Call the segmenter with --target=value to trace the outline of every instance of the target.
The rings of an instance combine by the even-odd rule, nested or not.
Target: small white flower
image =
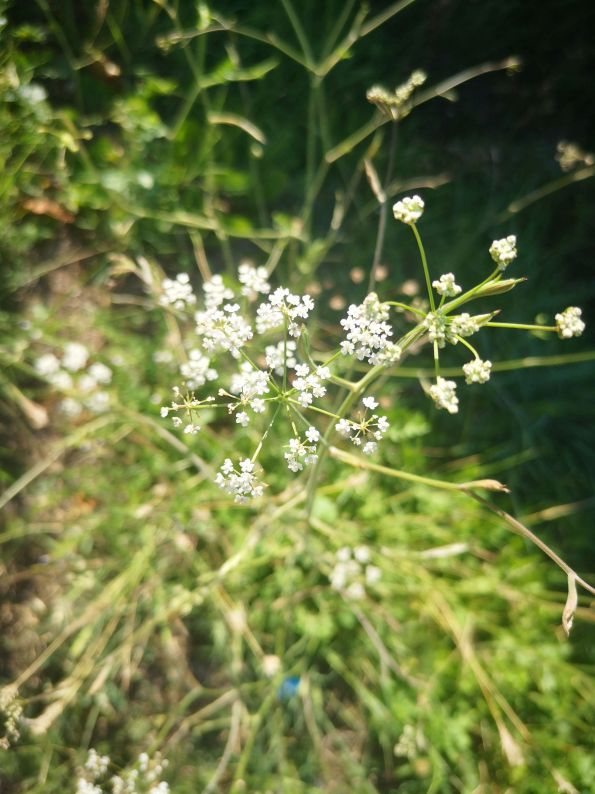
[[[365,591],[364,587],[362,583],[356,581],[349,584],[345,591],[345,595],[350,599],[355,600],[362,600],[365,596]]]
[[[438,408],[447,410],[450,414],[458,413],[458,399],[456,395],[456,382],[450,381],[438,376],[436,384],[430,387],[429,391],[430,395]]]
[[[364,545],[362,545],[355,548],[353,552],[353,555],[356,560],[361,563],[367,563],[370,559],[370,551],[368,547]]]
[[[373,441],[368,441],[363,445],[362,450],[363,454],[368,455],[372,455],[377,451],[378,447],[377,442]]]
[[[226,288],[221,275],[217,274],[212,277],[209,281],[204,282],[203,289],[206,310],[219,308],[226,301],[232,300],[234,296],[233,292],[230,288]]]
[[[234,500],[238,503],[244,503],[250,498],[255,498],[261,496],[264,492],[264,486],[259,480],[254,472],[255,464],[247,458],[239,462],[239,469],[236,469],[230,459],[226,459],[217,474],[215,479],[215,483],[226,492],[234,496]]]
[[[65,345],[62,363],[63,367],[73,372],[79,371],[85,367],[89,356],[89,352],[85,345],[77,342],[70,342]]]
[[[260,304],[257,310],[256,323],[257,333],[262,334],[268,330],[280,327],[287,323],[289,335],[296,338],[300,336],[302,327],[299,321],[307,319],[314,306],[314,302],[309,295],[299,296],[291,293],[288,289],[279,287],[270,295],[269,302]]]
[[[265,410],[265,401],[261,398],[253,398],[249,403],[251,409],[256,413],[263,413]]]
[[[336,557],[338,561],[343,562],[348,561],[351,557],[351,549],[348,547],[341,547],[336,553]]]
[[[381,570],[376,566],[372,565],[368,565],[365,570],[365,577],[367,585],[374,585],[380,580],[381,576]]]
[[[236,423],[240,424],[242,427],[246,427],[250,423],[250,418],[247,413],[242,411],[236,414]]]
[[[404,198],[393,205],[393,212],[395,219],[407,224],[413,224],[420,218],[423,213],[425,204],[423,200],[417,195]]]
[[[463,313],[452,318],[449,329],[449,337],[452,336],[467,337],[479,331],[480,325],[478,318],[472,316],[468,313]],[[451,337],[448,341],[453,341]]]
[[[210,366],[210,360],[198,348],[193,348],[188,353],[188,360],[180,365],[180,373],[184,379],[187,387],[192,390],[200,388],[205,382],[217,379],[218,375],[217,371]]]
[[[560,338],[566,339],[581,335],[586,327],[584,321],[581,320],[582,310],[578,307],[570,307],[567,308],[562,312],[555,315],[556,325]]]
[[[436,342],[439,348],[443,348],[446,343],[446,319],[440,312],[429,312],[423,320],[423,326],[427,329],[428,337],[431,342]]]
[[[480,359],[475,359],[462,366],[465,375],[467,384],[478,383],[482,384],[487,382],[489,380],[491,372],[492,364],[489,360],[483,361]]]
[[[282,376],[284,372],[284,364],[285,363],[288,369],[293,369],[297,362],[295,357],[296,347],[296,342],[292,340],[287,340],[286,342],[282,341],[275,345],[268,345],[265,349],[265,356],[267,367],[275,372],[275,375]]]
[[[510,235],[505,238],[493,241],[490,247],[489,252],[492,258],[496,263],[500,271],[504,271],[507,267],[517,256],[516,239],[516,235]]]
[[[335,425],[335,430],[341,435],[345,437],[349,436],[351,432],[351,423],[346,419],[342,417]]]
[[[298,392],[297,400],[303,407],[307,407],[312,403],[315,398],[320,398],[325,395],[327,390],[322,381],[330,379],[331,375],[330,370],[324,366],[319,366],[312,372],[306,364],[296,364],[295,369],[297,377],[293,381],[292,385]]]
[[[432,282],[432,285],[440,295],[448,297],[454,297],[462,292],[462,288],[455,283],[455,277],[453,273],[447,273],[442,275],[439,279]]]
[[[362,403],[365,407],[371,409],[369,410],[374,410],[380,404],[371,396],[367,396],[362,399]]]
[[[347,333],[345,341],[341,342],[341,352],[345,355],[353,355],[360,361],[366,360],[373,366],[393,363],[399,359],[401,352],[400,348],[390,338],[393,334],[393,329],[388,323],[390,308],[388,304],[380,302],[376,293],[370,293],[360,305],[353,304],[348,308],[348,316],[339,321]]]
[[[60,360],[52,353],[46,353],[36,359],[34,366],[37,372],[43,377],[47,377],[58,372],[60,368]]]
[[[320,438],[320,434],[318,430],[312,426],[306,431],[305,435],[308,441],[314,444],[318,442]]]
[[[104,364],[100,362],[96,362],[89,367],[88,374],[98,383],[106,385],[110,383],[112,379],[112,370]]]
[[[238,277],[240,282],[243,286],[240,293],[245,296],[250,300],[255,300],[258,294],[268,294],[270,291],[270,285],[267,280],[267,272],[265,267],[255,267],[247,261],[240,263],[238,270]]]
[[[164,279],[161,286],[163,291],[160,297],[160,304],[163,306],[172,306],[177,309],[181,310],[193,305],[196,303],[196,297],[193,292],[190,282],[188,274],[184,273],[179,273],[173,280],[168,278]]]

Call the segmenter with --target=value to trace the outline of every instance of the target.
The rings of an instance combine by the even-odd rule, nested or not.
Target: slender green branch
[[[436,311],[432,286],[431,285],[431,280],[425,252],[422,241],[415,223],[411,223],[410,225],[417,243],[423,267],[427,290],[432,312]]]

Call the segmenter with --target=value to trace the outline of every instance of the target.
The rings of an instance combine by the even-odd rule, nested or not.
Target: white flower
[[[368,565],[365,570],[365,577],[367,585],[373,585],[377,583],[381,577],[381,570],[376,566],[372,565]]]
[[[225,301],[232,300],[234,295],[232,290],[225,287],[221,275],[216,274],[210,280],[203,283],[203,290],[206,310],[215,309],[221,306]]]
[[[60,411],[70,418],[74,418],[80,415],[83,409],[82,405],[74,399],[69,397],[67,397],[60,401],[59,406]]]
[[[288,289],[279,287],[270,295],[269,302],[260,304],[257,310],[256,323],[257,333],[262,334],[268,330],[282,326],[287,322],[288,331],[291,337],[299,337],[301,333],[301,324],[298,320],[305,320],[314,307],[314,302],[309,295],[299,296],[292,294]]]
[[[505,238],[493,241],[490,247],[489,252],[492,258],[496,263],[500,271],[504,271],[511,262],[517,257],[516,240],[516,235],[510,235]]]
[[[370,551],[368,547],[364,545],[362,545],[355,548],[353,552],[353,555],[356,560],[361,563],[367,563],[370,558]]]
[[[363,454],[367,455],[371,455],[375,453],[378,448],[378,444],[374,441],[369,441],[363,444],[362,450]]]
[[[468,313],[463,313],[456,316],[451,321],[449,330],[450,334],[462,337],[467,337],[479,331],[480,325],[478,317],[473,317]],[[450,338],[449,341],[457,341]]]
[[[218,378],[218,372],[210,366],[210,359],[203,354],[199,349],[193,348],[188,353],[188,361],[180,364],[180,373],[183,377],[188,388],[192,390],[201,387],[207,381],[212,381]]]
[[[345,437],[349,436],[351,432],[351,423],[346,419],[342,417],[335,425],[335,430],[341,435]]]
[[[492,364],[490,360],[483,361],[480,359],[475,359],[462,366],[465,375],[467,384],[478,383],[482,384],[487,382],[489,380],[491,372]]]
[[[446,343],[446,319],[441,313],[435,312],[429,312],[424,319],[423,326],[427,329],[429,341],[436,342],[439,348],[443,348]]]
[[[76,342],[70,342],[65,345],[62,363],[63,367],[73,372],[79,371],[85,367],[89,356],[89,351],[83,344]]]
[[[319,437],[319,432],[312,427],[306,432],[306,436],[318,436],[310,444],[306,444],[298,438],[290,438],[288,446],[288,451],[284,455],[288,468],[293,472],[302,471],[305,465],[313,465],[318,459],[316,446],[315,444]]]
[[[263,413],[265,410],[265,400],[258,398],[253,398],[249,403],[251,409],[256,413]]]
[[[349,598],[355,600],[362,600],[365,596],[365,591],[364,587],[362,583],[356,581],[349,584],[345,591],[345,595]]]
[[[555,315],[556,325],[560,338],[566,339],[581,335],[586,327],[584,321],[581,320],[582,310],[578,307],[570,307],[567,308],[562,312]]]
[[[293,381],[292,385],[298,392],[297,400],[304,408],[311,404],[315,398],[323,397],[326,393],[326,388],[322,382],[330,378],[330,370],[324,366],[320,366],[311,372],[309,367],[304,364],[298,364],[294,367],[297,377]]]
[[[438,408],[447,410],[450,414],[458,413],[458,399],[456,395],[456,383],[453,381],[449,381],[439,376],[436,384],[431,386],[429,390],[430,395]]]
[[[235,373],[232,377],[230,388],[231,393],[238,396],[240,401],[243,405],[250,404],[254,399],[269,393],[269,376],[267,372],[260,370],[254,369],[249,362],[242,362],[239,373]]]
[[[252,337],[253,333],[251,327],[239,313],[239,306],[235,304],[225,304],[222,309],[216,308],[209,308],[205,311],[195,313],[196,332],[202,339],[202,344],[207,353],[215,353],[221,351],[230,352],[235,359],[240,357],[239,349],[245,345]]]
[[[399,347],[390,338],[393,333],[392,327],[386,322],[389,318],[390,308],[386,303],[381,303],[375,293],[370,293],[360,305],[353,304],[349,307],[347,317],[341,320],[341,324],[347,333],[346,340],[341,343],[341,350],[344,355],[354,355],[359,360],[366,360],[373,366],[392,363],[398,360],[401,352]]]
[[[112,379],[112,370],[104,364],[100,362],[96,362],[89,367],[88,374],[98,383],[106,385],[110,383]]]
[[[286,342],[282,341],[274,345],[267,345],[265,349],[265,356],[267,367],[275,372],[278,376],[282,376],[284,372],[284,358],[286,358],[285,362],[288,369],[294,368],[297,362],[295,357],[296,347],[296,342],[292,340],[286,340]]]
[[[236,469],[230,459],[226,459],[217,474],[215,479],[215,483],[226,492],[234,496],[234,500],[238,503],[244,503],[250,498],[260,497],[264,492],[264,486],[258,479],[254,472],[255,464],[247,458],[239,462],[239,469]]]
[[[52,353],[46,353],[36,359],[34,366],[36,371],[43,377],[47,377],[58,372],[60,368],[60,363],[58,358]]]
[[[395,219],[407,224],[414,224],[423,214],[425,203],[417,194],[412,197],[406,197],[397,202],[393,206],[393,212]]]
[[[348,547],[341,547],[336,553],[336,559],[342,562],[345,562],[351,558],[351,549]]]
[[[85,768],[93,778],[95,780],[105,773],[109,767],[110,759],[108,756],[101,756],[92,748],[88,751],[88,755],[85,764]]]
[[[314,444],[318,442],[320,438],[320,434],[318,430],[311,426],[305,433],[306,438],[309,442]]]
[[[160,297],[160,304],[164,306],[172,306],[177,309],[184,309],[196,303],[196,297],[193,292],[190,282],[188,274],[184,273],[179,273],[174,280],[167,278],[162,281],[162,294]]]
[[[270,285],[267,280],[267,272],[265,267],[255,267],[248,262],[243,262],[239,265],[238,272],[238,277],[243,286],[241,290],[241,294],[251,300],[255,300],[258,294],[268,294],[270,291]]]
[[[439,279],[432,282],[432,285],[440,295],[448,297],[454,297],[462,292],[462,288],[455,283],[455,277],[453,273],[447,273],[442,275],[441,275]]]
[[[236,423],[240,424],[243,427],[245,427],[250,423],[250,417],[246,412],[242,411],[236,414]]]
[[[370,396],[362,398],[362,403],[365,407],[371,409],[369,410],[374,410],[380,404],[371,396]]]
[[[95,413],[102,413],[109,409],[110,397],[108,392],[101,390],[102,391],[97,391],[87,397],[85,401],[86,408]]]
[[[51,375],[48,375],[47,378],[54,388],[60,391],[66,391],[73,388],[73,380],[70,374],[63,370],[61,370]]]

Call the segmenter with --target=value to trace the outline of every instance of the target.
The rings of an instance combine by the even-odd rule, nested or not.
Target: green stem
[[[435,312],[435,303],[426,256],[422,241],[416,226],[415,223],[411,223],[410,225],[415,237],[419,250],[424,272],[427,290],[432,312]]]
[[[558,330],[556,326],[547,326],[528,324],[507,323],[495,322],[486,322],[483,327],[502,328],[524,330],[556,332]]]

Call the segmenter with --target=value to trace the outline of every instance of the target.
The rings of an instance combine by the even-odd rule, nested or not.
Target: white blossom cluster
[[[455,283],[455,277],[453,273],[447,273],[442,275],[441,275],[439,279],[432,282],[432,285],[439,295],[447,297],[455,297],[462,292],[462,288]]]
[[[331,375],[329,368],[325,366],[318,366],[315,370],[311,371],[307,364],[296,364],[294,368],[297,377],[293,380],[292,387],[298,391],[297,401],[304,407],[311,405],[314,399],[323,397],[326,393],[326,386],[323,385],[323,381],[328,380]]]
[[[240,372],[233,374],[230,389],[231,395],[221,388],[218,396],[230,396],[237,401],[228,403],[229,414],[235,412],[240,406],[242,409],[249,408],[254,412],[259,414],[264,412],[265,404],[264,395],[269,393],[269,376],[267,372],[256,369],[248,362],[242,362]],[[246,427],[250,420],[250,415],[243,409],[236,414],[236,423]]]
[[[273,371],[277,376],[282,376],[286,367],[289,369],[294,369],[297,363],[295,355],[296,354],[297,346],[295,341],[289,339],[273,345],[267,345],[265,349],[265,358],[267,367]]]
[[[377,566],[370,564],[371,555],[368,546],[362,545],[353,549],[349,547],[343,547],[336,552],[336,562],[330,575],[331,586],[336,590],[341,591],[348,598],[355,600],[361,600],[366,594],[365,585],[373,586],[381,579],[381,571]]]
[[[170,789],[168,784],[160,779],[168,764],[166,759],[162,759],[158,756],[152,759],[145,753],[140,754],[135,765],[120,775],[115,775],[107,780],[107,775],[111,762],[109,756],[100,756],[94,749],[90,749],[83,769],[77,778],[76,789],[76,794],[122,794],[169,794]]]
[[[235,503],[244,503],[248,501],[248,498],[255,498],[261,496],[264,492],[264,486],[255,473],[255,463],[248,458],[239,461],[239,468],[236,469],[231,459],[226,458],[215,478],[215,483],[228,494],[233,495]]]
[[[479,331],[481,321],[485,319],[485,316],[472,316],[468,313],[465,312],[452,318],[449,329],[451,338],[447,340],[457,343],[454,337],[467,337],[473,335]]]
[[[288,469],[295,473],[303,470],[304,466],[315,464],[318,460],[317,449],[316,445],[320,439],[320,434],[318,430],[311,426],[305,433],[305,440],[302,440],[298,437],[294,437],[289,440],[288,449],[284,454]]]
[[[477,358],[463,365],[463,369],[467,385],[468,384],[476,383],[485,384],[490,378],[492,366],[491,361]]]
[[[34,364],[36,372],[56,389],[67,394],[59,403],[59,409],[66,415],[72,418],[79,416],[85,409],[95,413],[102,413],[109,408],[110,399],[108,392],[102,388],[111,382],[113,374],[111,368],[100,362],[95,362],[87,367],[90,354],[86,346],[78,342],[69,342],[64,347],[61,359],[52,352],[46,353],[37,358]]]
[[[457,344],[458,338],[470,336],[479,331],[482,323],[489,319],[489,315],[482,315],[472,316],[468,313],[464,312],[451,318],[449,318],[440,311],[429,312],[423,320],[423,326],[427,329],[428,339],[432,342],[436,342],[438,347],[441,349],[445,347],[446,343]]]
[[[390,308],[388,304],[380,302],[376,293],[371,292],[364,300],[361,305],[351,304],[346,317],[339,321],[346,332],[346,340],[341,342],[341,352],[345,355],[354,355],[359,361],[366,360],[373,366],[393,363],[399,359],[401,352],[399,346],[392,341],[393,330],[387,321],[390,313]]]
[[[240,349],[252,338],[253,334],[251,326],[239,313],[239,304],[224,304],[222,309],[215,306],[204,311],[200,311],[195,313],[196,333],[201,339],[202,347],[211,355],[220,352],[228,352],[235,358],[240,358]]]
[[[456,382],[447,380],[439,376],[436,383],[430,387],[429,392],[437,407],[445,410],[452,414],[457,413],[459,402],[456,392]]]
[[[335,430],[343,437],[347,439],[356,446],[361,447],[363,454],[370,455],[376,452],[378,444],[389,428],[389,423],[386,416],[380,416],[374,413],[368,416],[368,410],[373,411],[379,405],[373,397],[369,396],[362,399],[364,409],[359,422],[343,418],[336,423]]]
[[[492,258],[496,263],[500,271],[504,271],[508,266],[517,256],[516,239],[516,235],[510,235],[505,238],[493,241],[490,247],[489,252]]]
[[[581,318],[582,314],[582,310],[578,307],[568,307],[562,312],[555,315],[556,326],[561,339],[566,339],[581,335],[586,327],[584,322]]]
[[[238,268],[238,279],[242,285],[241,294],[246,297],[251,301],[256,300],[258,294],[268,294],[270,291],[270,285],[267,280],[268,279],[266,268],[262,267],[254,267],[250,262],[241,262]]]
[[[423,324],[427,331],[429,340],[432,342],[436,342],[439,348],[445,348],[447,337],[447,325],[445,316],[440,312],[429,312],[424,319]]]
[[[305,320],[314,307],[314,302],[309,295],[300,296],[293,294],[286,288],[279,287],[270,295],[269,302],[261,303],[257,310],[256,319],[256,329],[258,333],[262,334],[269,330],[281,327],[286,323],[290,336],[297,338],[301,335],[302,324],[299,320]]]
[[[216,370],[210,366],[210,359],[206,356],[196,347],[188,351],[188,360],[180,365],[180,373],[184,379],[187,388],[193,390],[199,388],[208,381],[212,381],[218,379],[218,374]]]
[[[172,306],[177,309],[183,310],[190,306],[196,305],[196,297],[193,291],[188,274],[184,273],[180,273],[173,279],[166,278],[162,282],[162,293],[160,297],[160,304],[163,306]]]
[[[233,300],[234,296],[233,290],[225,286],[222,276],[217,274],[213,276],[210,280],[204,282],[203,287],[204,300],[206,309],[216,309],[227,301]]]
[[[425,205],[423,199],[417,195],[404,198],[393,205],[393,212],[395,219],[409,225],[415,223],[419,220],[423,213]]]

